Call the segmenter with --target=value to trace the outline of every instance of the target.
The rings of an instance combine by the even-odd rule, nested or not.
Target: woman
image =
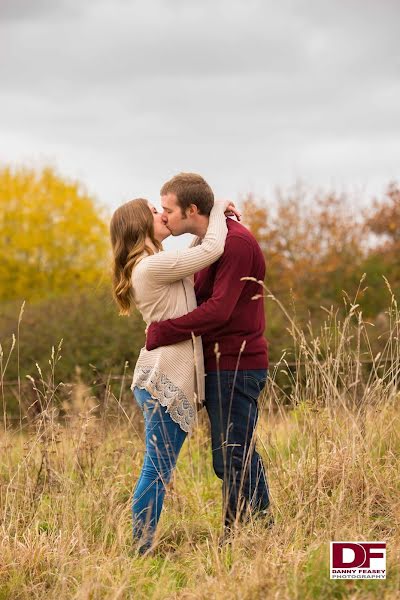
[[[162,251],[162,241],[171,234],[156,209],[144,199],[135,199],[116,209],[111,221],[110,230],[114,258],[113,271],[113,289],[115,299],[120,308],[120,314],[129,314],[133,303],[139,309],[146,324],[181,316],[197,307],[193,283],[193,274],[215,262],[223,253],[227,230],[225,212],[236,211],[230,202],[216,202],[211,212],[207,232],[201,243],[197,240],[190,248],[180,251]],[[132,388],[136,400],[143,412],[145,424],[145,452],[142,470],[133,495],[134,538],[138,541],[138,552],[144,554],[151,548],[164,499],[166,486],[169,482],[184,440],[193,427],[196,416],[196,404],[204,401],[204,371],[202,347],[200,337],[174,345],[161,347],[150,352],[142,348],[134,372]]]

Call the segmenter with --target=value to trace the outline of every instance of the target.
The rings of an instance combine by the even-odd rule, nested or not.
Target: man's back
[[[209,304],[211,297],[222,309],[222,314],[219,310],[216,315],[211,310],[209,317],[215,321],[213,327],[202,335],[203,341],[206,371],[217,371],[215,351],[215,343],[218,342],[220,351],[219,370],[235,370],[242,343],[246,342],[239,361],[239,370],[268,368],[267,344],[264,336],[265,322],[263,298],[251,299],[262,292],[262,286],[252,281],[241,281],[241,277],[252,277],[263,281],[265,276],[265,261],[260,247],[252,234],[241,224],[231,219],[227,219],[228,233],[223,256],[212,265],[196,274],[195,279],[195,288],[198,305]]]

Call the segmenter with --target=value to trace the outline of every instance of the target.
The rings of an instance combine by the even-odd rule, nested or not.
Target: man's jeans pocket
[[[257,400],[264,389],[266,385],[268,374],[268,370],[254,370],[252,371],[247,371],[244,373],[245,393],[251,397],[252,399]]]

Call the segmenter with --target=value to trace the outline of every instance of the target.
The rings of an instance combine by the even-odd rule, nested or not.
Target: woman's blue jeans
[[[166,486],[170,481],[180,450],[187,435],[171,417],[164,407],[145,390],[134,387],[134,396],[143,413],[145,424],[145,450],[143,466],[134,491],[132,508],[133,518],[133,531],[134,537],[139,543],[139,552],[144,553],[151,547],[165,497]]]

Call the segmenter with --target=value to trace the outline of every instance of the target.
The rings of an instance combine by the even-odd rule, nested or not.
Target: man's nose
[[[163,213],[162,216],[162,220],[165,225],[168,221],[168,218],[166,214]]]

